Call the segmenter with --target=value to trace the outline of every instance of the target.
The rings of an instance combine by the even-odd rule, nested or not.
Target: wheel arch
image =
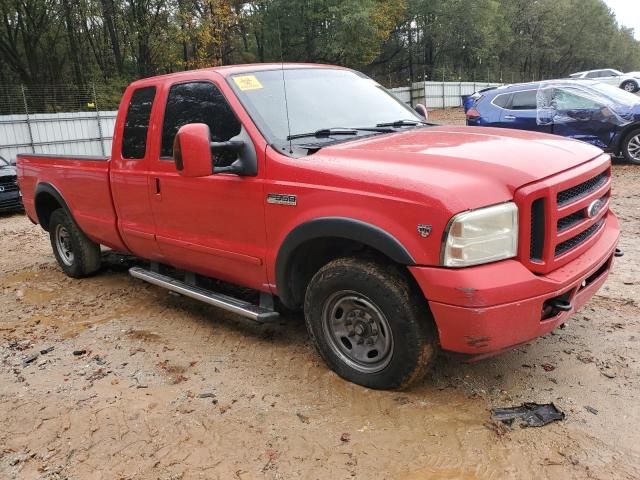
[[[38,221],[41,226],[45,231],[49,231],[49,224],[52,212],[62,207],[68,215],[73,218],[69,207],[60,192],[52,185],[48,183],[40,183],[36,188],[34,196],[34,204]]]
[[[619,155],[623,153],[623,146],[630,133],[636,130],[640,129],[640,122],[636,121],[624,126],[620,133],[618,142],[615,148],[614,154]]]
[[[620,88],[624,89],[624,85],[628,83],[632,83],[635,84],[636,90],[637,92],[640,88],[640,80],[639,80],[635,78],[627,78],[620,84]]]
[[[393,235],[374,225],[355,219],[343,217],[322,217],[304,223],[296,227],[287,235],[278,252],[275,266],[276,288],[283,304],[290,308],[297,308],[302,305],[306,288],[313,275],[325,264],[337,257],[365,251],[380,255],[397,264],[408,266],[417,264],[410,253]]]

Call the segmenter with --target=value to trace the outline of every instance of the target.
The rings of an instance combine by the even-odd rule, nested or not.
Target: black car
[[[4,158],[0,156],[0,212],[14,211],[23,209],[22,199],[17,182],[17,174],[16,167]]]

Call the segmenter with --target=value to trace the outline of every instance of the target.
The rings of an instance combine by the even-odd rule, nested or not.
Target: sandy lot
[[[46,234],[19,214],[0,218],[0,478],[87,479],[292,479],[499,479],[503,478],[640,479],[640,269],[638,239],[640,232],[640,167],[615,165],[614,204],[624,228],[621,246],[625,251],[604,288],[566,327],[499,357],[471,365],[441,357],[424,382],[409,392],[378,392],[348,384],[327,369],[309,344],[301,316],[288,316],[276,325],[256,326],[234,316],[134,280],[113,256],[101,275],[81,281],[65,278],[55,263]],[[489,409],[526,402],[553,403],[566,413],[566,420],[545,427],[496,431],[489,422]]]

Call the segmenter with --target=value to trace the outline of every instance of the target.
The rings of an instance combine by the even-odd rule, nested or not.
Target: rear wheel
[[[631,93],[634,93],[639,90],[639,87],[637,83],[633,81],[629,80],[623,83],[620,87],[624,90]]]
[[[329,366],[340,376],[350,381],[366,387],[378,389],[400,389],[408,387],[423,377],[437,354],[437,338],[434,326],[424,298],[414,289],[395,265],[384,265],[373,260],[354,258],[341,258],[333,261],[321,268],[311,280],[305,296],[305,319],[310,336],[320,354]]]
[[[626,160],[630,162],[635,164],[640,165],[640,128],[632,131],[626,136],[623,142],[622,147],[622,152]]]
[[[50,239],[54,254],[59,265],[68,276],[75,278],[82,278],[90,275],[99,270],[101,262],[100,246],[91,241],[79,228],[68,214],[62,209],[57,209],[50,215],[49,228]]]

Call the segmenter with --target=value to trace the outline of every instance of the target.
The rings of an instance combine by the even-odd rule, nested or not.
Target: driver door
[[[173,159],[173,141],[179,128],[189,123],[205,123],[210,127],[212,141],[226,141],[242,132],[243,127],[217,85],[209,80],[170,84],[165,91],[166,99],[159,151],[153,160],[149,185],[158,245],[168,264],[230,282],[261,290],[267,283],[265,263],[266,232],[264,215],[263,170],[255,177],[220,174],[197,178],[184,177],[178,174]],[[244,148],[253,148],[252,144]]]
[[[603,104],[597,99],[589,97],[586,91],[573,88],[564,87],[555,89],[553,95],[553,104],[555,109],[553,121],[553,133],[559,135],[583,141],[604,149],[608,148],[617,129],[617,117]]]

